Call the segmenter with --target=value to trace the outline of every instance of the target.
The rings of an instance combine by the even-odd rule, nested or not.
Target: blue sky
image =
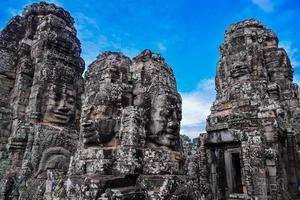
[[[182,133],[194,137],[205,130],[205,120],[215,96],[214,87],[214,79],[216,68],[216,64],[219,58],[218,49],[224,38],[224,32],[231,23],[250,18],[256,18],[277,34],[280,41],[280,46],[287,50],[295,70],[295,81],[300,82],[300,0],[193,0],[89,0],[46,0],[63,7],[71,13],[75,20],[75,25],[78,31],[78,36],[82,44],[82,56],[87,64],[92,62],[98,54],[106,50],[120,51],[128,56],[133,57],[146,48],[163,55],[169,65],[173,68],[177,81],[178,89],[183,97],[183,110]],[[0,29],[4,28],[9,19],[15,15],[20,14],[25,5],[38,1],[26,0],[0,0]]]

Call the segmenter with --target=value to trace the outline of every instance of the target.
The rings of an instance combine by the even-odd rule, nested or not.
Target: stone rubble
[[[263,200],[296,199],[299,193],[297,189],[300,172],[300,124],[300,113],[299,88],[293,81],[293,70],[285,50],[278,47],[278,38],[273,32],[254,19],[239,22],[230,26],[225,34],[225,40],[220,49],[221,57],[217,67],[216,84],[217,96],[207,120],[207,133],[200,134],[197,146],[180,140],[181,98],[177,90],[176,82],[172,69],[159,54],[145,50],[131,60],[121,53],[107,51],[99,55],[96,60],[89,65],[83,79],[84,61],[80,56],[81,50],[73,19],[68,12],[53,4],[42,2],[32,4],[26,7],[21,16],[15,16],[0,33],[0,199],[49,199],[150,200],[206,200],[229,199],[254,199]]]

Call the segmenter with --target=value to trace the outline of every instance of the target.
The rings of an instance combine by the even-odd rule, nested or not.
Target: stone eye
[[[162,110],[161,112],[160,110],[160,115],[163,116],[167,117],[171,115],[171,111],[169,110]]]
[[[163,111],[160,111],[160,116],[166,116],[166,114],[165,110],[161,110]]]
[[[69,104],[74,104],[75,102],[76,101],[72,98],[68,98],[67,101]]]
[[[55,101],[59,101],[61,99],[61,95],[59,93],[55,93],[57,94],[54,94],[54,99]]]

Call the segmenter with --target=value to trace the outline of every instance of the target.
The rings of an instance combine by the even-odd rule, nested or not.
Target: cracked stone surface
[[[179,135],[181,115],[181,97],[177,91],[175,79],[172,70],[160,55],[147,50],[143,51],[136,57],[131,59],[118,52],[104,52],[89,66],[83,79],[84,62],[80,56],[81,49],[74,25],[74,21],[68,12],[52,4],[41,2],[27,6],[21,16],[14,17],[1,33],[0,41],[1,69],[0,73],[1,89],[1,136],[0,140],[1,148],[0,161],[1,199],[62,199],[66,198],[77,199],[110,199],[118,197],[124,199],[165,199],[168,195],[180,199],[184,194],[176,190],[186,183],[186,176],[184,170],[184,154]]]
[[[17,198],[24,199],[40,199],[44,193],[47,196],[45,191],[49,176],[63,177],[67,174],[69,157],[74,154],[79,136],[79,119],[81,107],[81,102],[80,98],[83,91],[83,79],[81,75],[84,68],[84,62],[80,55],[81,50],[79,41],[76,36],[73,19],[67,12],[53,4],[41,3],[29,5],[25,8],[21,16],[14,17],[1,33],[1,51],[1,84],[3,95],[1,95],[1,118],[1,158],[1,168],[8,166],[6,171],[1,172],[1,196],[6,199],[13,199]],[[5,163],[2,158],[6,158]]]
[[[278,46],[278,39],[274,32],[268,29],[258,21],[252,19],[233,24],[226,30],[224,43],[220,47],[220,53],[221,57],[218,63],[216,79],[217,96],[207,120],[207,133],[202,140],[204,144],[202,162],[208,164],[202,166],[202,170],[209,172],[202,178],[209,188],[213,199],[226,198],[234,198],[230,193],[243,193],[246,198],[269,199],[281,199],[296,198],[299,175],[299,142],[297,138],[299,134],[299,115],[300,107],[298,86],[293,83],[293,70],[286,51]],[[235,155],[239,155],[239,163],[235,165],[233,160]],[[238,169],[229,169],[230,166]],[[241,173],[239,176],[233,173]]]
[[[297,186],[299,178],[300,150],[299,120],[300,114],[299,87],[293,82],[293,70],[285,50],[278,47],[278,37],[258,21],[251,19],[231,25],[225,33],[225,41],[220,47],[220,58],[217,69],[216,82],[217,96],[207,120],[207,133],[200,135],[197,146],[180,141],[181,98],[177,90],[176,81],[172,70],[161,55],[145,50],[132,59],[118,52],[103,51],[88,67],[84,75],[84,62],[80,55],[81,49],[73,19],[67,11],[53,4],[42,2],[32,4],[26,7],[21,16],[14,17],[0,33],[0,199],[91,199],[110,200],[114,199],[133,200],[194,200],[225,199],[295,199],[297,194]]]
[[[171,69],[160,55],[153,53],[149,50],[146,50],[132,60],[120,53],[112,52],[105,52],[97,57],[97,60],[90,65],[85,75],[85,92],[83,96],[80,136],[78,148],[70,164],[68,179],[68,194],[72,199],[89,198],[111,198],[115,195],[120,195],[124,198],[127,196],[133,199],[164,199],[168,196],[172,196],[175,191],[186,183],[186,176],[183,169],[185,160],[179,136],[179,131],[181,116],[181,99],[177,91],[175,78]],[[179,199],[180,194],[174,196]]]

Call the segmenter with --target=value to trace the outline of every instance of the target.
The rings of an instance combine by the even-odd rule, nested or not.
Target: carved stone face
[[[265,33],[265,34],[261,40],[262,42],[262,46],[263,44],[264,48],[273,48],[271,47],[275,48],[273,47],[277,48],[278,46],[278,39],[276,35],[272,32],[269,32]]]
[[[166,146],[170,148],[175,149],[179,144],[179,135],[181,115],[181,104],[178,96],[174,95],[167,95],[163,94],[157,96],[152,104],[151,113],[150,115],[151,117],[149,129],[150,132],[148,136],[151,142],[161,146]]]
[[[230,72],[231,76],[231,77],[236,78],[242,77],[248,74],[249,72],[248,66],[244,63],[237,63],[239,62],[233,64]]]
[[[76,107],[75,91],[67,87],[59,88],[55,86],[50,89],[45,113],[43,118],[43,122],[62,125],[65,125],[69,123],[74,120]]]
[[[89,106],[89,108],[83,110],[83,121],[81,125],[82,137],[83,135],[84,140],[84,144],[87,145],[103,144],[107,143],[113,139],[115,135],[116,130],[115,132],[116,120],[112,118],[112,108],[108,106],[104,105],[99,105],[101,106]]]

